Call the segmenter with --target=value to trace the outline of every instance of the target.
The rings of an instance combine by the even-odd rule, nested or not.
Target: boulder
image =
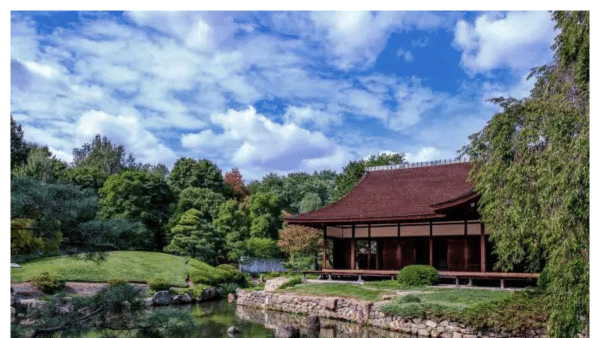
[[[165,290],[166,291],[157,291],[152,300],[152,304],[157,306],[161,306],[170,305],[172,302],[172,298],[170,292]]]
[[[275,332],[275,337],[278,338],[300,338],[300,332],[299,328],[291,326],[277,326]]]
[[[177,305],[184,304],[188,304],[192,302],[192,297],[187,293],[180,295],[175,295],[172,300],[173,304],[179,304]]]
[[[228,328],[227,332],[228,336],[233,337],[240,333],[240,331],[236,326],[232,326]]]
[[[212,288],[205,289],[200,296],[201,297],[197,297],[194,299],[198,302],[202,302],[206,301],[219,299],[222,298],[222,292],[219,288],[211,287]]]
[[[231,293],[229,294],[227,299],[229,303],[230,303],[234,302],[236,298],[235,296],[236,295]]]

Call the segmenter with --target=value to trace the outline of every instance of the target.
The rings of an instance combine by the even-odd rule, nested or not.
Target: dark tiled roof
[[[390,170],[368,171],[359,182],[354,189],[339,201],[312,212],[289,216],[285,221],[297,224],[321,222],[344,221],[355,222],[359,221],[406,220],[431,219],[444,216],[434,212],[442,207],[454,205],[458,202],[469,200],[476,195],[473,191],[473,186],[468,181],[470,166],[468,162],[456,163]]]

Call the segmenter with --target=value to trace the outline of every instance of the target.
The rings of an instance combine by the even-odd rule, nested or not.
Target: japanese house
[[[402,267],[414,264],[422,264],[434,266],[443,277],[462,278],[470,279],[487,278],[500,279],[503,287],[505,279],[537,278],[537,274],[525,273],[510,273],[493,271],[495,260],[493,256],[487,228],[481,221],[476,207],[479,197],[469,180],[470,163],[458,161],[437,161],[427,163],[395,165],[367,168],[365,174],[352,190],[340,200],[320,209],[287,217],[287,224],[296,224],[321,229],[324,237],[324,247],[332,250],[324,250],[322,274],[335,275],[380,275],[395,276]]]

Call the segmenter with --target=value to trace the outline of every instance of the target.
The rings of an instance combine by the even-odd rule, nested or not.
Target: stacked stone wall
[[[412,318],[407,318],[386,314],[379,310],[379,304],[368,301],[363,301],[338,297],[313,296],[266,292],[262,291],[251,291],[237,290],[237,305],[292,313],[311,314],[321,317],[344,320],[422,337],[451,338],[511,338],[515,337],[532,338],[548,338],[544,329],[526,329],[518,332],[499,329],[495,330],[478,330],[461,323],[444,320]]]

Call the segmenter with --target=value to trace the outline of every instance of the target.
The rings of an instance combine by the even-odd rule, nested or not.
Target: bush
[[[285,289],[302,283],[301,277],[296,277],[294,278],[293,278],[279,286],[278,289]]]
[[[237,267],[231,264],[221,264],[216,267],[216,268],[225,270],[238,272],[239,271]]]
[[[550,281],[550,276],[551,272],[550,272],[548,267],[545,267],[541,273],[540,274],[537,281],[537,290],[538,292],[543,293],[547,291],[548,285]]]
[[[198,283],[207,284],[213,286],[224,283],[245,283],[244,275],[236,269],[234,270],[228,267],[224,269],[217,267],[213,267],[206,263],[195,259],[191,259],[188,263],[192,268],[187,271],[193,283]]]
[[[203,291],[211,287],[207,285],[203,284],[195,284],[194,286],[185,288],[179,288],[172,291],[174,293],[180,295],[182,295],[186,293],[190,294],[190,296],[195,297],[199,297],[202,295]]]
[[[170,289],[170,285],[166,282],[164,278],[160,277],[156,277],[156,278],[151,279],[148,281],[148,285],[151,291],[157,291],[168,290]]]
[[[29,281],[37,288],[42,292],[46,294],[51,294],[55,293],[60,290],[65,286],[66,282],[59,277],[58,275],[44,271],[39,274],[32,276]]]
[[[237,289],[241,287],[238,284],[234,283],[222,283],[224,284],[219,284],[218,286],[221,290],[223,295],[234,294],[235,294]]]
[[[114,286],[126,284],[128,282],[122,277],[112,277],[107,280],[107,284],[111,286]]]
[[[430,266],[426,265],[411,265],[405,267],[399,271],[397,278],[400,285],[407,286],[418,286],[431,285],[435,283],[439,279],[439,274],[436,269]]]
[[[417,296],[413,294],[408,294],[404,296],[397,302],[402,303],[417,303],[421,302],[420,298]]]

